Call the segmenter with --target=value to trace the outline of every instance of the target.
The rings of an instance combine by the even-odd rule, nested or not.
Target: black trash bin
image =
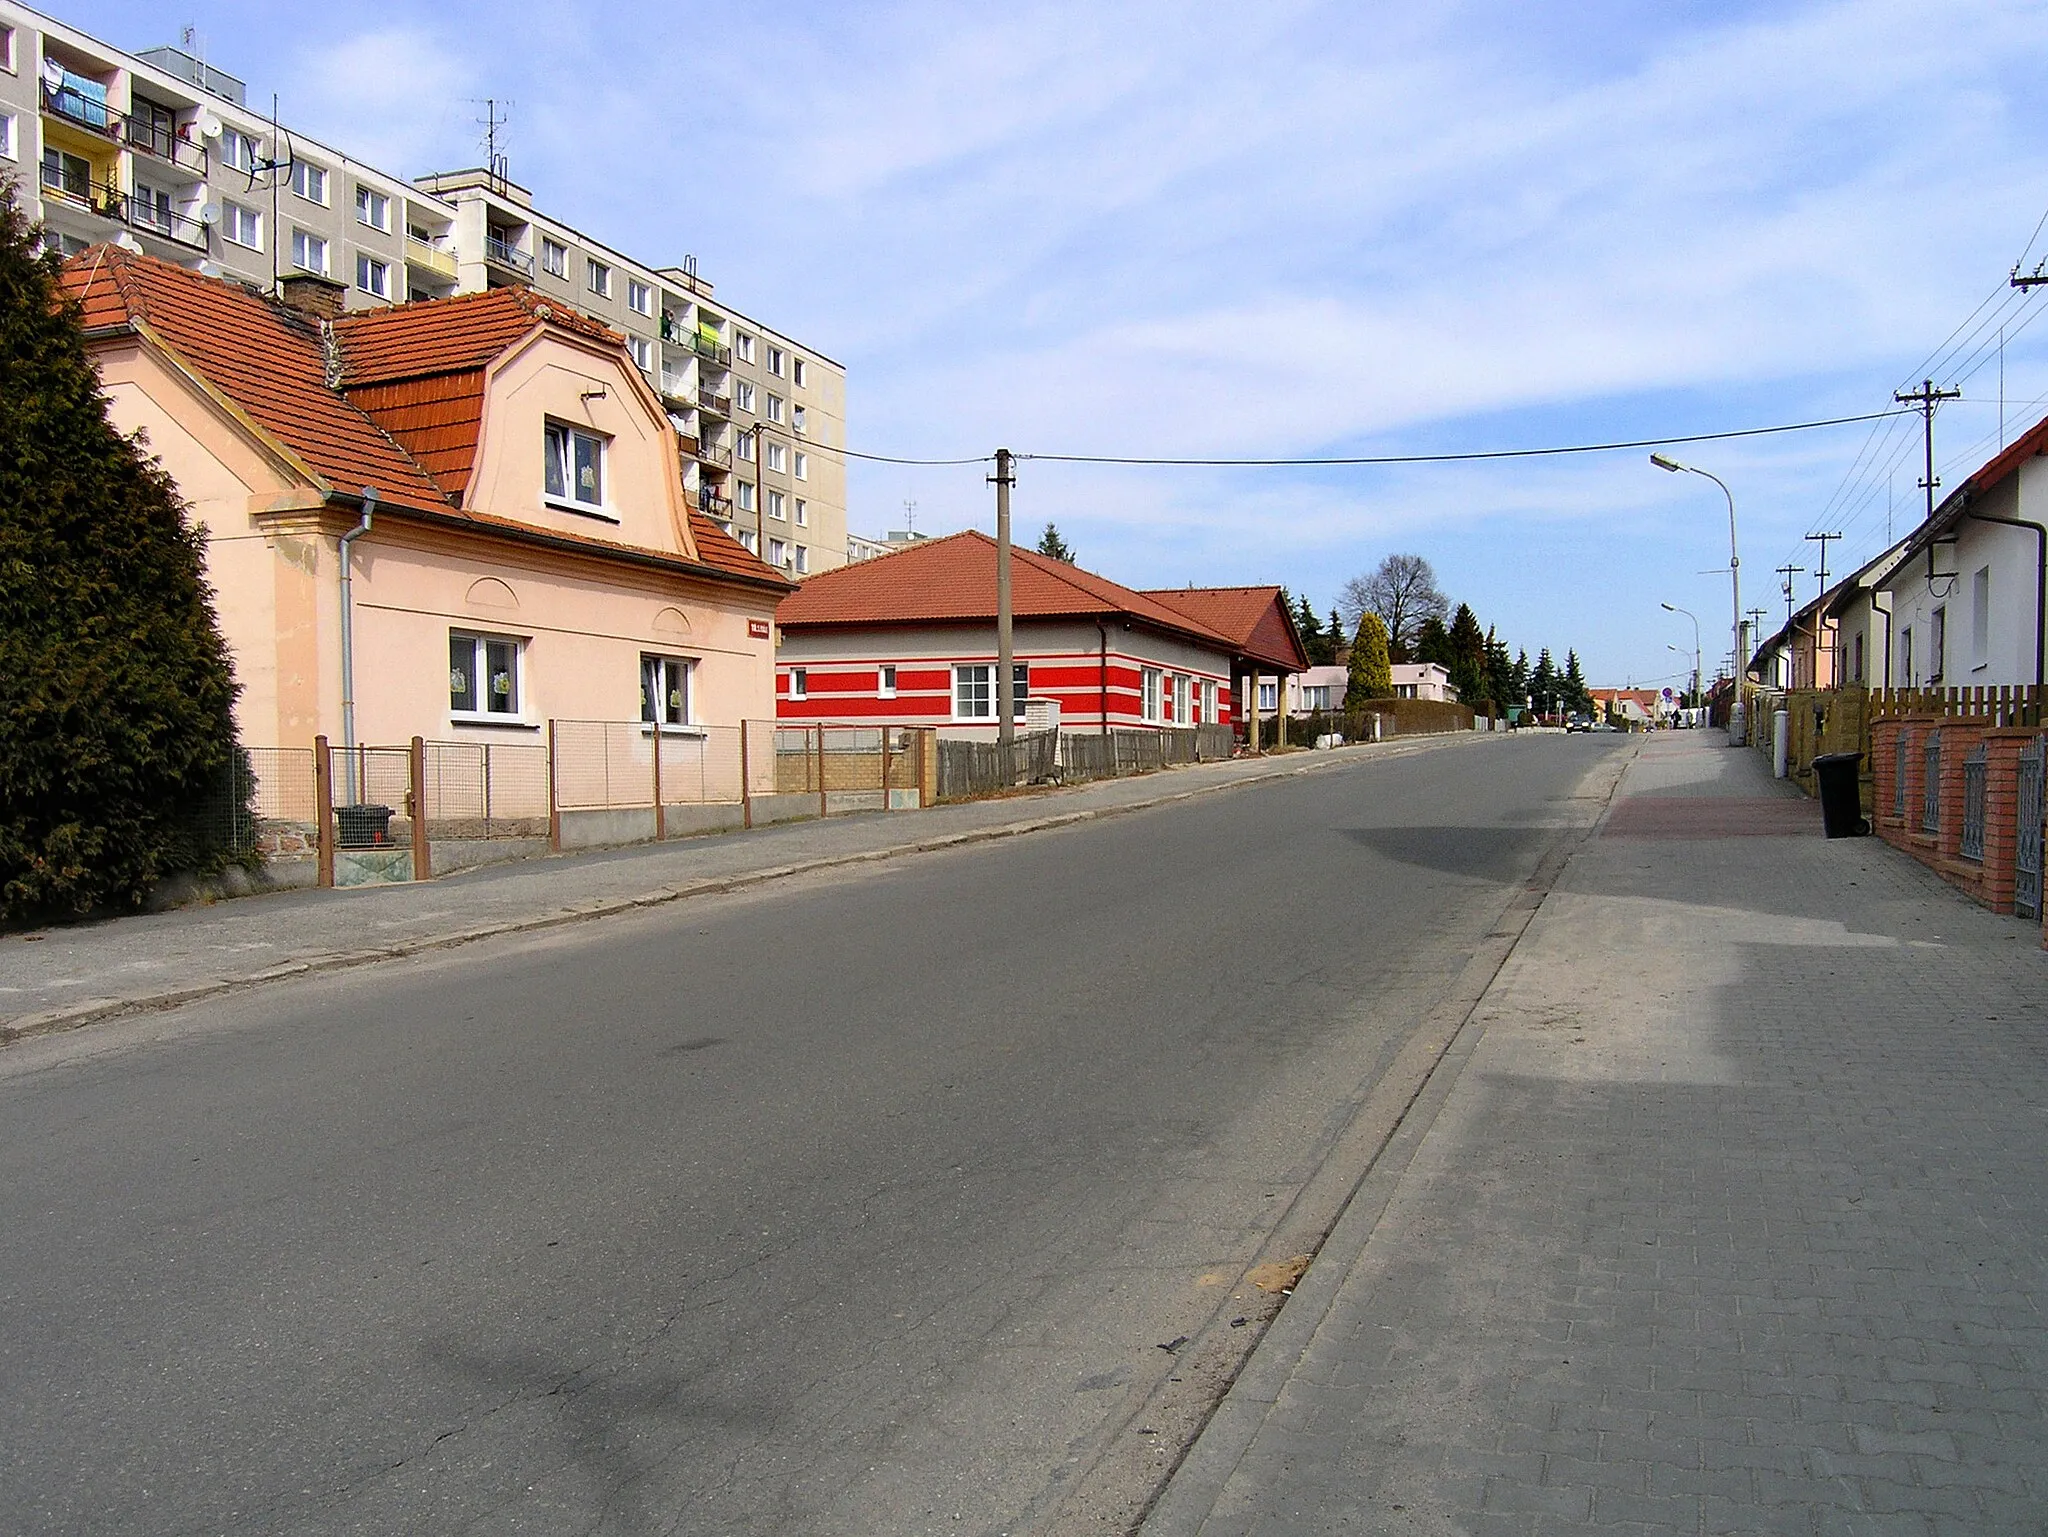
[[[1817,755],[1813,761],[1823,813],[1825,836],[1830,839],[1865,835],[1870,830],[1860,811],[1859,767],[1863,754],[1858,751]]]
[[[377,804],[354,804],[335,807],[339,846],[346,848],[360,848],[381,846],[389,844],[389,823],[394,813],[393,808]]]

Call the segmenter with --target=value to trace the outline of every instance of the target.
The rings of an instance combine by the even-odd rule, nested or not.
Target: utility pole
[[[991,479],[996,488],[997,677],[996,681],[997,739],[1005,772],[1010,767],[1010,751],[1014,743],[1012,603],[1011,594],[1011,523],[1010,494],[1014,482],[1012,453],[1005,447],[996,451],[996,473]]]
[[[1792,578],[1806,569],[1789,564],[1775,569],[1783,579],[1782,590],[1787,606],[1787,623],[1791,620],[1796,604]]]
[[[1830,533],[1811,533],[1804,535],[1806,540],[1819,542],[1818,574],[1819,594],[1824,598],[1827,591],[1827,546],[1830,541],[1839,541],[1843,535],[1838,531]],[[1812,686],[1817,689],[1821,687],[1820,670],[1821,639],[1824,620],[1822,607],[1817,603],[1814,614],[1813,627],[1813,669]]]
[[[1923,416],[1925,473],[1920,485],[1926,490],[1926,516],[1931,521],[1935,507],[1935,491],[1941,483],[1934,473],[1932,419],[1939,401],[1960,398],[1960,389],[1936,390],[1929,378],[1918,391],[1893,393],[1897,403],[1914,405]],[[1930,542],[1930,571],[1931,567],[1932,546]]]

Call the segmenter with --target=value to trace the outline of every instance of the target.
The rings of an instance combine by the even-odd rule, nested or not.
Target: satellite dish
[[[139,254],[143,251],[142,245],[133,234],[127,231],[122,231],[115,239],[113,243],[120,248],[129,252]]]
[[[211,278],[222,278],[225,274],[225,269],[220,263],[209,259],[199,263],[197,270],[204,276]]]
[[[55,59],[46,57],[41,66],[41,77],[47,88],[53,91],[61,89],[66,71],[61,63]]]
[[[221,215],[221,209],[219,203],[209,202],[203,205],[199,211],[199,218],[202,223],[210,226],[217,223]]]
[[[208,112],[201,114],[197,120],[197,127],[202,137],[209,140],[217,140],[223,135],[223,124],[215,114]]]

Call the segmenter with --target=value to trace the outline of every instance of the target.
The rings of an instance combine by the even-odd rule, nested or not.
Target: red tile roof
[[[778,610],[778,623],[787,629],[820,626],[994,621],[996,542],[982,533],[971,531],[912,544],[877,559],[855,563],[809,578]],[[1203,622],[1141,593],[1072,565],[1012,547],[1012,613],[1018,619],[1119,616],[1208,644],[1230,647],[1230,641]]]
[[[1154,589],[1145,594],[1231,638],[1240,655],[1286,672],[1304,672],[1310,665],[1283,601],[1282,589],[1276,586]]]
[[[328,352],[310,320],[238,283],[210,278],[154,258],[103,245],[74,257],[62,268],[60,290],[80,304],[87,329],[143,326],[215,390],[303,460],[333,489],[347,494],[372,484],[394,512],[409,506],[482,529],[542,538],[551,545],[625,554],[786,588],[794,585],[693,509],[688,524],[700,559],[548,530],[486,512],[462,510],[458,504],[472,468],[481,414],[484,366],[539,325],[554,324],[610,345],[622,345],[617,335],[596,322],[516,288],[341,318],[333,327],[346,394],[327,386]]]
[[[333,488],[352,492],[369,483],[394,500],[446,501],[445,490],[368,416],[325,386],[325,357],[319,332],[311,323],[239,284],[203,276],[158,259],[100,245],[68,261],[60,276],[61,291],[80,302],[87,328],[143,324],[220,393],[300,457]]]

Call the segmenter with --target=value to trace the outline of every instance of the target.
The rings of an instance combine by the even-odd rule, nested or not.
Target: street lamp
[[[1652,464],[1668,472],[1687,472],[1704,476],[1719,486],[1727,500],[1730,530],[1730,570],[1733,601],[1732,642],[1736,660],[1731,674],[1733,687],[1729,729],[1729,745],[1743,745],[1745,740],[1745,709],[1742,697],[1743,647],[1735,509],[1732,493],[1724,481],[1710,472],[1681,462],[1654,451],[1649,457]]]
[[[1690,704],[1696,708],[1702,703],[1700,692],[1701,686],[1701,656],[1699,624],[1696,616],[1690,611],[1663,601],[1660,605],[1664,610],[1684,615],[1692,622],[1695,634],[1693,680],[1693,697]],[[1668,649],[1678,650],[1682,652],[1682,648],[1668,645]]]

